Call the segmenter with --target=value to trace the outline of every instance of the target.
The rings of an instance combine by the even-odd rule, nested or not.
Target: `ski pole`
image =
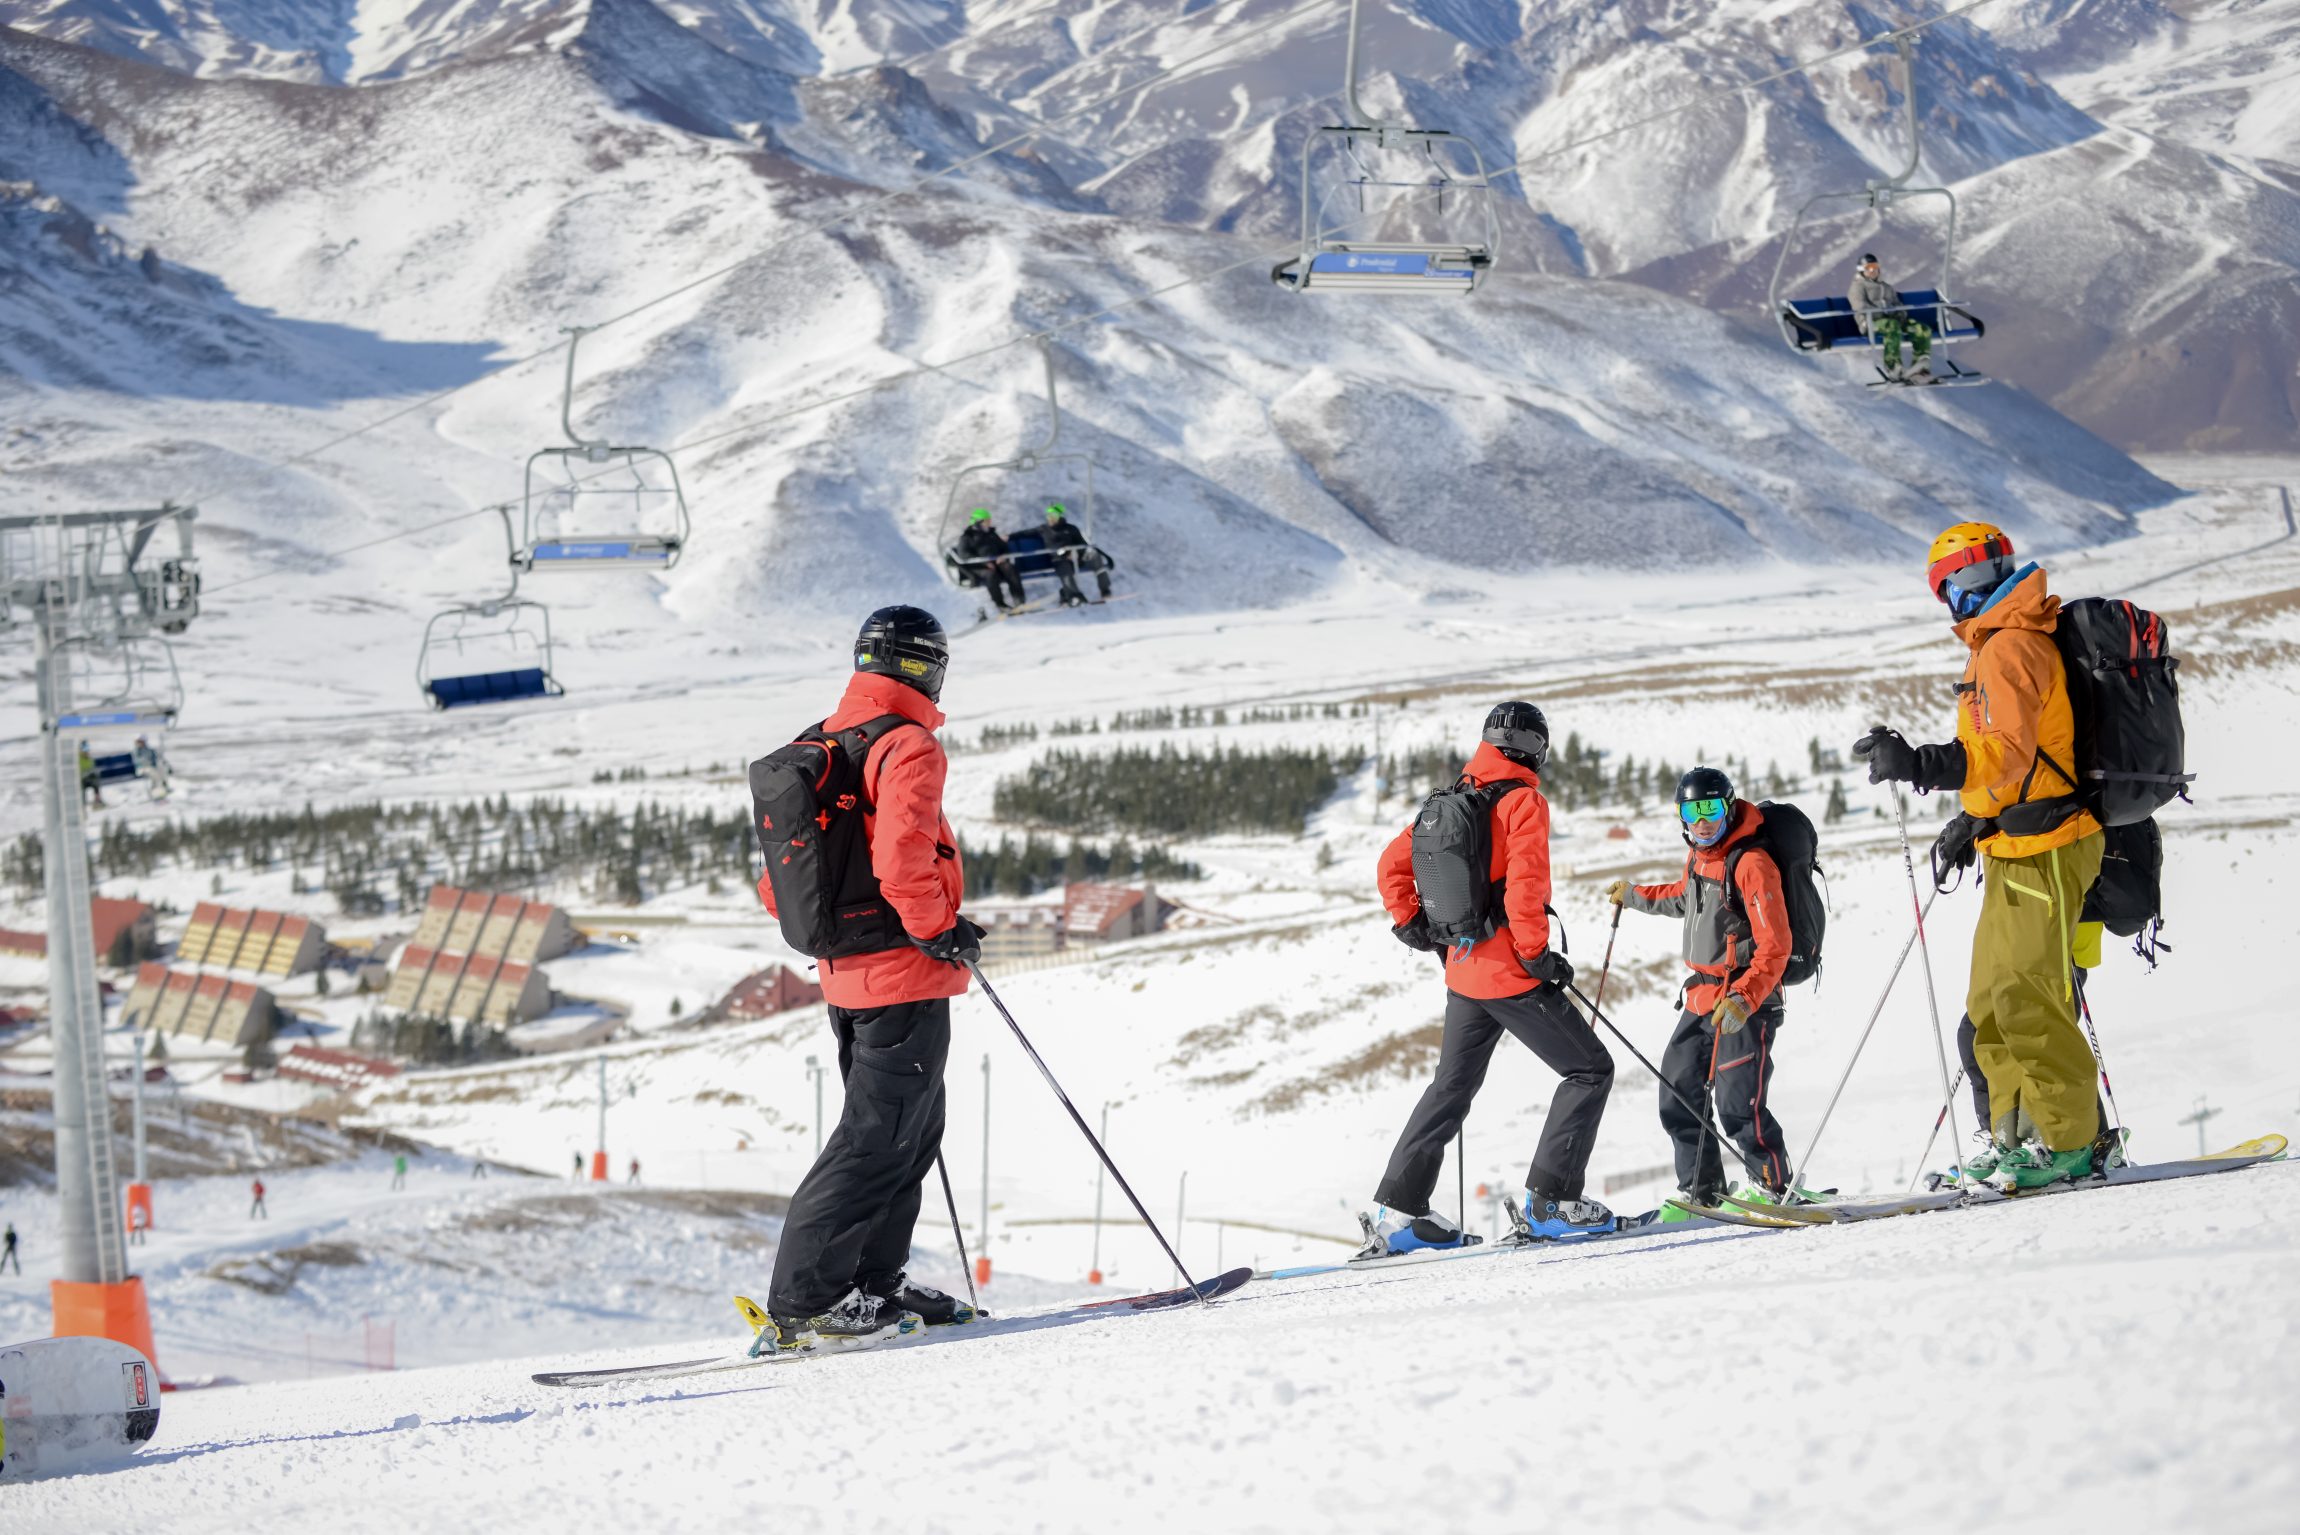
[[[977,1313],[981,1311],[972,1271],[966,1250],[951,1184],[943,1157],[938,1149],[937,1168],[945,1194],[962,1271],[967,1283],[970,1301]]]
[[[1700,1122],[1705,1132],[1716,1138],[1720,1147],[1731,1143],[1713,1127],[1710,1115],[1691,1101],[1600,1011],[1591,1000],[1577,988],[1569,985],[1566,990],[1589,1009],[1593,1019],[1604,1026],[1631,1054],[1684,1108]]]
[[[1919,936],[1923,915],[1927,914],[1934,898],[1928,895],[1919,913],[1919,922],[1905,942],[1835,1089],[1816,1126],[1803,1158],[1798,1163],[1792,1176],[1791,1188],[1802,1187],[1804,1174],[1855,1067]]]
[[[1923,1175],[1923,1168],[1937,1139],[1940,1130],[1948,1115],[1948,1101],[1944,1100],[1943,1106],[1938,1115],[1927,1142],[1920,1155],[1908,1187],[1912,1192]],[[1965,1072],[1961,1064],[1952,1085],[1951,1094],[1963,1083]]]
[[[2117,1136],[2120,1154],[2129,1154],[2122,1151],[2125,1132],[2122,1122],[2121,1109],[2116,1103],[2108,1070],[2097,1036],[2084,983],[2079,979],[2073,982],[2087,1036],[2100,1070],[2100,1076],[2110,1111],[2115,1120],[2113,1128]],[[2080,978],[2083,972],[2076,971]]]
[[[1052,1091],[1165,1252],[1196,1298],[1205,1304],[1211,1305],[1174,1249],[1036,1049],[984,975],[977,960],[967,960],[967,967],[987,998],[1007,1024]]]
[[[1623,905],[1615,903],[1607,945],[1595,994],[1595,999],[1591,1005],[1593,1014],[1601,1005],[1622,914]]]
[[[1954,1091],[1947,1062],[1947,1054],[1929,959],[1929,944],[1924,927],[1926,908],[1921,904],[1907,827],[1905,797],[1895,789],[1893,796],[1905,868],[1916,918],[1915,929],[1929,1012],[1935,1039],[1939,1072],[1952,1138],[1952,1150],[1960,1190],[1970,1190],[1962,1159],[1961,1135],[1954,1113]]]

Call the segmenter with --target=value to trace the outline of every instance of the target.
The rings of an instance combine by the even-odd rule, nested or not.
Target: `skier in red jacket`
[[[1549,811],[1537,785],[1550,746],[1545,717],[1530,703],[1512,701],[1493,708],[1459,787],[1489,796],[1490,865],[1469,875],[1498,889],[1498,920],[1488,935],[1444,949],[1447,996],[1439,1058],[1432,1081],[1402,1131],[1376,1195],[1380,1213],[1364,1217],[1367,1257],[1468,1242],[1453,1221],[1430,1210],[1429,1202],[1444,1157],[1484,1079],[1493,1050],[1506,1031],[1561,1075],[1527,1178],[1526,1216],[1533,1233],[1546,1238],[1590,1235],[1613,1229],[1616,1220],[1603,1204],[1583,1198],[1585,1172],[1613,1077],[1612,1058],[1564,996],[1574,969],[1550,944]],[[1436,950],[1421,883],[1429,872],[1410,825],[1383,851],[1378,868],[1379,892],[1401,942],[1424,951]]]
[[[919,608],[898,605],[873,612],[856,640],[854,677],[823,730],[837,732],[891,722],[869,745],[861,775],[870,872],[909,942],[874,952],[818,961],[846,1093],[840,1119],[790,1201],[778,1249],[768,1304],[779,1348],[874,1338],[898,1330],[906,1312],[932,1324],[970,1320],[971,1309],[942,1292],[908,1281],[905,1270],[926,1177],[935,1165],[944,1128],[944,1072],[950,1037],[950,998],[966,991],[982,930],[958,914],[964,883],[956,836],[941,810],[947,759],[933,732],[945,721],[937,705],[948,663],[948,641],[937,619]],[[776,911],[771,882],[764,877],[757,888],[770,915]]]

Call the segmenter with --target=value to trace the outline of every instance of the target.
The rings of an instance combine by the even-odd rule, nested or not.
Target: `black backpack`
[[[2134,951],[2154,968],[2158,953],[2172,947],[2161,942],[2161,876],[2163,853],[2161,834],[2152,818],[2132,824],[2106,827],[2101,871],[2086,896],[2079,920],[2102,923],[2111,933],[2135,939]]]
[[[1478,786],[1465,779],[1426,798],[1412,830],[1411,856],[1416,888],[1432,939],[1442,948],[1481,942],[1500,928],[1503,881],[1492,879],[1492,812],[1502,798],[1529,784],[1516,778]]]
[[[2184,772],[2184,732],[2177,691],[2177,659],[2168,653],[2168,637],[2162,618],[2122,599],[2087,598],[2063,602],[2053,637],[2064,662],[2076,729],[2075,770],[2046,761],[2074,786],[2079,801],[2106,827],[2131,826],[2147,819],[2175,798],[2183,798],[2195,775]]]
[[[1800,984],[1817,976],[1821,966],[1827,909],[1821,882],[1825,875],[1817,861],[1818,835],[1808,815],[1792,803],[1759,802],[1761,826],[1728,853],[1724,875],[1726,898],[1746,922],[1747,914],[1735,881],[1739,859],[1752,848],[1763,848],[1778,870],[1791,932],[1791,950],[1781,985]]]
[[[815,958],[838,958],[902,947],[909,942],[898,918],[884,899],[867,847],[864,816],[873,809],[863,795],[863,769],[872,745],[893,730],[916,722],[892,713],[847,730],[830,732],[820,723],[788,745],[752,763],[748,772],[757,829],[782,935],[791,948]]]

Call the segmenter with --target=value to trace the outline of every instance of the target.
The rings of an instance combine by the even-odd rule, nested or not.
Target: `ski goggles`
[[[1951,552],[1929,565],[1927,574],[1928,588],[1940,597],[1942,585],[1970,567],[1985,561],[2011,557],[2014,551],[2009,539],[1986,539]],[[1966,583],[1959,580],[1958,585],[1962,589]]]
[[[1722,798],[1708,798],[1683,802],[1679,807],[1681,819],[1687,825],[1723,819],[1729,802]]]

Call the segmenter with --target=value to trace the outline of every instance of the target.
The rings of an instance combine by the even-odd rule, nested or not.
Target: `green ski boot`
[[[2092,1177],[2094,1165],[2093,1147],[2089,1144],[2067,1151],[2057,1152],[2041,1149],[2029,1152],[2027,1165],[2014,1170],[2010,1186],[2017,1189],[2033,1189],[2060,1182],[2071,1182]]]
[[[1989,1130],[1980,1127],[1973,1134],[1974,1149],[1965,1154],[1962,1164],[1968,1185],[1986,1181],[1994,1174],[2006,1150],[1997,1143]]]

